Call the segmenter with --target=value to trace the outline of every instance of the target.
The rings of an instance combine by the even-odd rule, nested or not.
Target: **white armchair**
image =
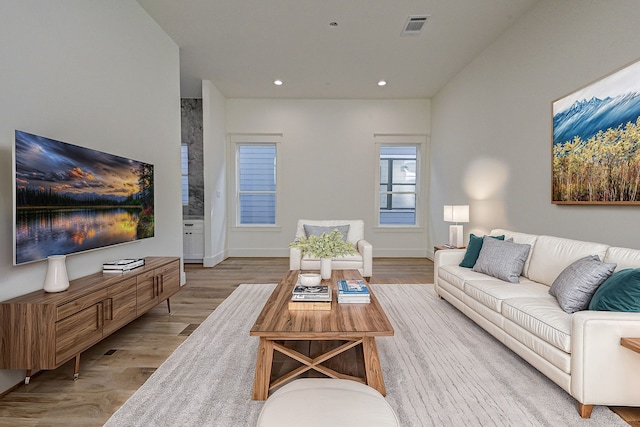
[[[309,220],[299,219],[297,225],[295,238],[306,237],[304,225],[318,226],[323,227],[333,227],[349,225],[347,236],[347,241],[353,244],[357,250],[356,254],[333,258],[332,263],[332,269],[358,269],[363,277],[369,278],[372,274],[372,245],[364,239],[364,220]],[[295,248],[290,248],[290,270],[320,270],[320,260],[307,255],[302,256],[301,251]]]

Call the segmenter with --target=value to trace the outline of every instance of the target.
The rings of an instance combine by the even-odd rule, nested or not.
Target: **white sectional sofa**
[[[491,231],[490,235],[503,235],[514,242],[531,246],[518,283],[507,282],[459,265],[465,254],[465,249],[436,251],[435,256],[435,289],[438,295],[450,303],[574,397],[578,403],[578,411],[582,417],[589,418],[594,405],[623,406],[640,406],[640,355],[620,345],[620,337],[640,337],[640,313],[583,310],[570,314],[562,310],[555,297],[549,294],[550,287],[563,270],[575,261],[586,256],[597,255],[603,262],[616,264],[615,271],[628,268],[640,268],[640,251],[543,235],[535,235],[497,229]]]

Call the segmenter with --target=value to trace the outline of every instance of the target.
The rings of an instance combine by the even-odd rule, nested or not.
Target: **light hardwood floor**
[[[73,360],[54,371],[45,371],[35,375],[29,385],[19,385],[16,389],[0,398],[0,426],[101,426],[144,382],[154,371],[225,298],[241,283],[277,283],[288,269],[288,258],[230,258],[213,268],[204,268],[198,264],[186,264],[187,283],[171,300],[171,316],[167,312],[167,304],[161,304],[111,336],[82,354],[79,381],[72,381]],[[371,283],[433,283],[433,263],[427,259],[405,258],[375,258]],[[640,427],[640,410],[633,408],[619,408],[618,412],[631,425]]]

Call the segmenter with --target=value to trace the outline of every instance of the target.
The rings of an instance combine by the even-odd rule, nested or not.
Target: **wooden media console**
[[[69,289],[58,293],[47,293],[41,290],[0,302],[0,369],[26,369],[25,381],[28,385],[32,370],[50,370],[55,369],[75,357],[74,380],[78,378],[81,353],[165,300],[170,313],[169,298],[180,290],[180,257],[146,257],[144,266],[122,273],[96,273],[70,281]]]

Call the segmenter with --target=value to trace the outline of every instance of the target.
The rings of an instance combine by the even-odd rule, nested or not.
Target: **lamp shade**
[[[463,222],[469,222],[469,205],[444,205],[444,221],[449,222],[453,222],[458,223]]]

